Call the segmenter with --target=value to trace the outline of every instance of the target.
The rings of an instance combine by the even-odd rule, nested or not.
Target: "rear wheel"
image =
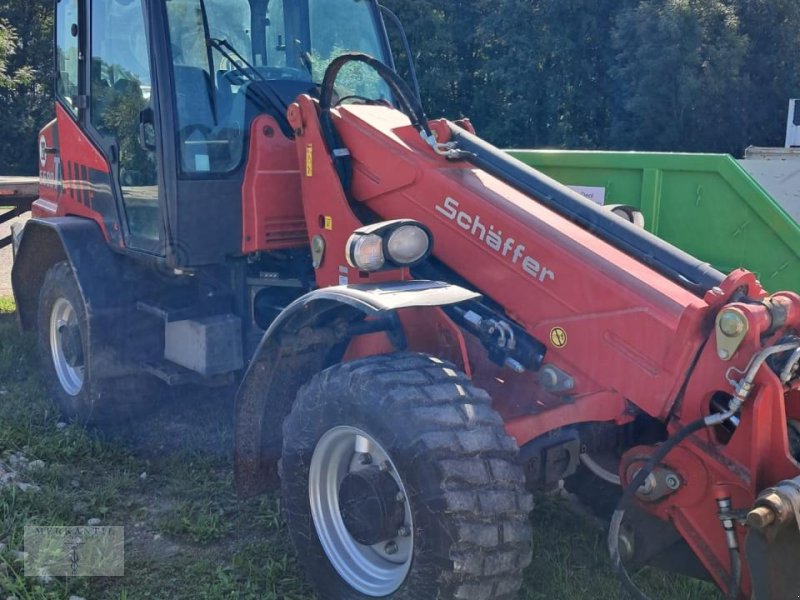
[[[531,531],[528,516],[533,500],[525,489],[523,472],[515,463],[517,446],[505,433],[502,420],[491,408],[490,398],[449,365],[427,355],[404,353],[371,357],[332,367],[314,377],[298,394],[293,410],[285,422],[281,474],[284,512],[299,559],[322,598],[344,600],[384,597],[420,600],[440,598],[491,600],[511,599],[521,586],[523,569],[530,563]]]
[[[158,391],[157,382],[147,375],[120,377],[109,379],[99,377],[95,370],[96,357],[92,355],[89,340],[90,332],[85,304],[70,267],[65,261],[54,265],[45,276],[39,298],[38,319],[39,351],[50,388],[64,416],[86,424],[111,424],[125,421],[151,408],[155,403]]]

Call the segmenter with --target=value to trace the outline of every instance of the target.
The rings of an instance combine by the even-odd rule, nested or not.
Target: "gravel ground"
[[[10,277],[12,262],[12,248],[9,246],[0,250],[0,297],[11,296],[12,294]],[[10,228],[13,223],[24,221],[28,216],[18,218],[6,223],[0,224],[0,239],[10,234]],[[6,212],[6,209],[0,209],[0,214]]]

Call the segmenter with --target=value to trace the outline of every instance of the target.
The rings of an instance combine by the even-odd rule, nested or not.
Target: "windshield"
[[[224,173],[236,169],[241,163],[247,130],[254,115],[265,112],[283,113],[286,107],[299,93],[310,92],[321,82],[328,64],[340,54],[351,51],[364,52],[387,62],[380,32],[371,3],[366,0],[167,0],[178,130],[183,173]],[[351,64],[343,70],[336,83],[339,97],[354,96],[379,100],[391,97],[385,84],[371,69],[361,64]]]

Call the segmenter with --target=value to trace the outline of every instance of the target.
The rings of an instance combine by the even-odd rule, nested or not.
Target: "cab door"
[[[102,151],[110,166],[112,194],[117,198],[126,248],[158,255],[164,255],[163,188],[158,168],[155,117],[155,91],[151,69],[150,42],[143,0],[89,0],[89,22],[87,80],[87,127],[92,138]]]

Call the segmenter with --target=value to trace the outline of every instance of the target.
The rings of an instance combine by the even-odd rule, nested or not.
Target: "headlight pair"
[[[425,260],[431,254],[433,239],[430,230],[419,222],[408,219],[402,219],[374,224],[357,229],[348,240],[346,251],[348,264],[362,271],[373,272],[388,269],[411,267]]]

